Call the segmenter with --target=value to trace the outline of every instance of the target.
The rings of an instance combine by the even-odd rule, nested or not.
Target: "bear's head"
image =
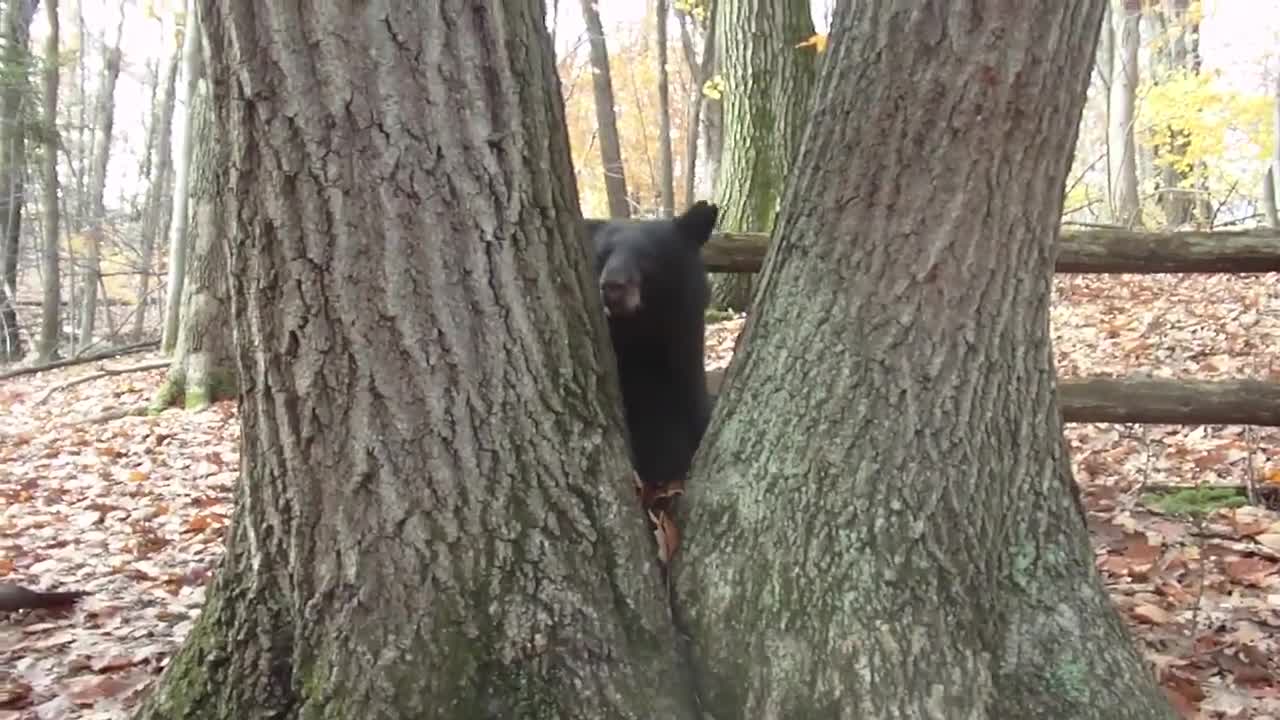
[[[706,303],[707,290],[705,270],[701,256],[702,247],[710,237],[718,217],[718,206],[700,200],[682,214],[671,219],[587,221],[587,231],[594,245],[594,269],[606,315],[612,320],[638,315],[644,309],[671,303],[687,305],[694,300],[700,313]]]

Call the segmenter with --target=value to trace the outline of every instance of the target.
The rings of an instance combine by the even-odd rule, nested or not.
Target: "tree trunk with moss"
[[[384,6],[376,23],[313,2],[203,0],[218,137],[230,151],[224,193],[241,404],[241,475],[225,556],[198,623],[135,718],[313,718],[373,720],[400,718],[690,719],[690,696],[671,659],[674,637],[628,463],[615,370],[583,235],[559,85],[542,2],[441,0]]]
[[[237,388],[232,329],[227,320],[231,310],[223,217],[222,192],[226,182],[227,146],[214,124],[213,111],[208,91],[200,90],[193,100],[192,140],[197,143],[193,150],[189,205],[193,216],[188,225],[189,252],[180,328],[171,366],[164,382],[152,403],[154,411],[181,402],[187,409],[200,410],[213,402],[236,398]]]
[[[822,105],[802,145],[753,310],[687,485],[674,578],[677,615],[687,634],[702,706],[721,718],[1029,718],[1135,720],[1175,717],[1116,613],[1097,574],[1062,433],[1050,339],[1049,310],[1059,216],[1105,0],[1033,0],[1002,4],[999,13],[958,13],[944,0],[907,3],[839,3],[817,93]]]
[[[771,232],[783,189],[811,110],[810,99],[815,76],[814,49],[794,47],[814,34],[809,0],[717,0],[715,28],[724,84],[723,107],[723,149],[715,193],[720,210],[719,228],[730,232]],[[739,273],[712,275],[712,306],[719,309],[745,311],[750,303],[755,275]]]

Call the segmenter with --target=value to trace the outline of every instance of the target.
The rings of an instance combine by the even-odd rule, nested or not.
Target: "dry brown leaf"
[[[1132,615],[1146,622],[1153,624],[1166,624],[1172,619],[1167,611],[1155,605],[1147,603],[1136,605],[1131,611]]]
[[[1224,567],[1226,574],[1235,582],[1256,586],[1262,586],[1267,579],[1274,575],[1278,568],[1277,563],[1257,557],[1240,557],[1228,561]]]

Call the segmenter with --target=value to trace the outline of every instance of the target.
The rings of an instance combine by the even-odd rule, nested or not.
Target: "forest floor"
[[[83,365],[0,382],[0,497],[0,579],[46,590],[77,588],[93,592],[70,612],[24,611],[0,618],[0,720],[123,718],[182,642],[200,611],[206,582],[218,563],[238,469],[238,424],[235,403],[221,403],[197,414],[173,409],[156,416],[126,415],[121,411],[147,403],[165,370],[109,375],[64,388],[65,382],[97,373],[96,366]],[[1151,502],[1150,493],[1179,486],[1244,487],[1264,499],[1280,494],[1280,428],[1073,424],[1066,426],[1074,470],[1088,510],[1097,563],[1113,598],[1171,697],[1188,718],[1280,718],[1280,513],[1257,504],[1186,515]],[[1158,377],[1280,380],[1280,276],[1187,275],[1183,276],[1058,276],[1052,324],[1059,376],[1120,375],[1149,370]],[[709,367],[725,366],[742,325],[740,318],[712,326],[708,340]],[[157,359],[156,355],[137,355],[104,363],[114,369]]]

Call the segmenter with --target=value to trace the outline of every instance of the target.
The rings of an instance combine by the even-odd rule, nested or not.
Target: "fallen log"
[[[1120,378],[1059,379],[1058,396],[1065,422],[1098,422],[1191,425],[1195,424],[1280,426],[1280,384],[1249,380],[1207,381],[1188,379]]]
[[[121,356],[156,349],[159,345],[159,340],[152,340],[144,342],[122,346],[87,355],[68,358],[37,365],[21,367],[0,374],[0,380],[5,380],[20,376],[108,359],[116,358]]]
[[[1280,230],[1258,229],[1235,231],[1190,231],[1154,233],[1111,228],[1068,228],[1060,231],[1055,271],[1061,273],[1251,273],[1280,272]],[[761,269],[769,236],[763,233],[735,233],[715,232],[703,249],[704,262],[710,272],[755,273]]]
[[[121,368],[103,368],[99,371],[72,379],[51,387],[32,404],[37,406],[42,404],[54,394],[78,385],[104,378],[123,374],[153,370],[167,367],[172,364],[170,360],[164,359]]]
[[[1213,381],[1131,378],[1082,378],[1060,379],[1058,385],[1058,404],[1065,422],[1078,423],[1103,422],[1118,423],[1197,425],[1251,425],[1280,427],[1280,384],[1248,380]],[[724,369],[707,371],[707,384],[714,403],[723,382]]]

